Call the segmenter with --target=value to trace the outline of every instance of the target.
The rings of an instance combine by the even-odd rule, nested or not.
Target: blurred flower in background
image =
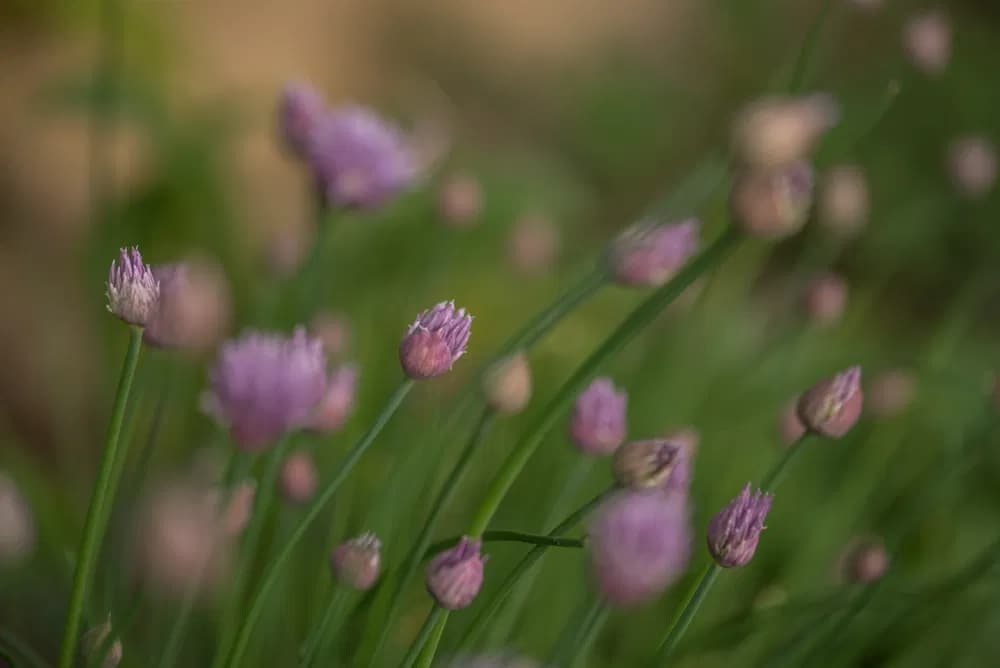
[[[948,145],[947,163],[952,181],[959,192],[970,199],[982,199],[993,187],[997,177],[997,158],[994,146],[985,136],[967,136],[955,139]]]
[[[906,52],[914,66],[925,74],[932,76],[940,75],[947,67],[951,56],[951,25],[947,16],[940,10],[929,10],[915,15],[908,19],[904,26],[903,38]]]
[[[5,473],[0,470],[0,565],[15,565],[28,557],[34,550],[36,530],[31,510],[12,479]]]

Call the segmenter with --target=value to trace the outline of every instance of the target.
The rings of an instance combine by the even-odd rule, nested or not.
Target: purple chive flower
[[[152,267],[153,274],[159,283],[160,291],[157,308],[146,324],[144,332],[144,343],[159,348],[181,348],[197,351],[209,349],[220,339],[228,324],[230,312],[230,306],[224,277],[218,268],[208,264],[195,262],[166,264]]]
[[[334,576],[337,580],[354,589],[363,591],[371,588],[377,581],[381,571],[381,543],[373,533],[369,532],[347,541],[336,548],[331,554],[331,568]]]
[[[750,236],[766,239],[779,239],[795,234],[805,225],[813,201],[814,179],[811,166],[806,161],[800,161],[770,169],[741,170],[735,175],[730,193],[729,204],[734,222],[741,231]]]
[[[662,487],[668,480],[684,455],[682,446],[666,439],[650,439],[626,443],[615,451],[613,462],[613,475],[620,486],[636,490],[650,489]]]
[[[320,433],[331,433],[341,428],[353,410],[356,393],[358,371],[356,366],[352,364],[346,364],[330,372],[328,377],[325,393],[313,413],[308,425],[311,430]]]
[[[612,604],[623,606],[635,604],[655,597],[674,581],[686,568],[691,553],[691,535],[684,503],[678,496],[630,492],[622,492],[603,503],[590,528],[592,569],[599,590]]]
[[[150,267],[144,263],[137,247],[120,249],[119,259],[113,262],[110,268],[106,287],[107,307],[109,311],[128,324],[144,327],[156,311],[160,290],[159,284]]]
[[[714,560],[725,569],[745,566],[753,558],[766,517],[771,507],[773,496],[760,491],[752,492],[749,482],[739,495],[734,499],[713,518],[709,525],[707,535],[708,548]]]
[[[797,408],[799,417],[804,425],[811,431],[827,438],[839,438],[845,435],[859,419],[863,404],[863,393],[861,387],[861,368],[856,365],[830,379],[816,384],[800,397]]]
[[[399,348],[400,360],[404,371],[408,377],[418,380],[427,379],[442,375],[450,370],[455,362],[465,353],[471,330],[472,316],[468,315],[464,309],[456,309],[453,301],[439,303],[431,309],[421,313],[410,327]]]
[[[287,431],[306,425],[323,394],[326,386],[325,358],[320,341],[307,336],[304,329],[298,328],[290,338],[272,334],[250,333],[221,347],[216,364],[210,375],[211,390],[207,400],[207,409],[218,419],[227,426],[236,444],[246,451],[259,451],[272,444]]]
[[[323,116],[325,104],[323,98],[311,85],[302,82],[294,81],[287,84],[282,92],[278,111],[280,131],[287,146],[292,153],[300,157],[307,157],[311,136],[317,124]]]
[[[343,208],[372,209],[386,203],[412,183],[416,175],[412,156],[399,130],[370,111],[360,107],[346,107],[328,114],[318,121],[310,141],[310,157],[317,179],[331,206]]]
[[[659,286],[671,278],[698,247],[700,222],[693,218],[676,224],[656,224],[646,221],[626,230],[612,245],[610,260],[616,283],[628,286]]]
[[[570,423],[570,437],[584,453],[594,455],[610,455],[622,442],[626,435],[626,417],[627,395],[625,391],[617,393],[611,379],[602,377],[593,381],[589,387],[580,394],[576,401]]]
[[[456,546],[437,555],[430,563],[426,572],[426,587],[439,606],[449,610],[457,610],[467,607],[474,600],[480,589],[483,579],[483,570],[486,559],[480,555],[481,542],[464,536]]]

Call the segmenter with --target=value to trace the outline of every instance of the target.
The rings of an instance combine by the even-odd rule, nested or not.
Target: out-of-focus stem
[[[256,593],[252,599],[228,657],[223,665],[233,668],[240,666],[255,623],[262,612],[267,597],[298,544],[332,498],[338,488],[402,403],[405,397],[413,387],[414,381],[406,378],[391,396],[370,428],[353,447],[342,461],[339,468],[302,518],[266,571]]]
[[[59,663],[59,668],[70,668],[75,654],[82,613],[88,588],[92,579],[96,559],[106,528],[107,514],[105,510],[113,502],[113,494],[118,482],[114,477],[120,441],[119,437],[142,344],[143,329],[132,326],[130,330],[129,345],[119,379],[105,442],[98,475],[92,495],[76,563],[74,578]],[[116,472],[122,472],[119,465]]]
[[[532,534],[514,531],[496,530],[483,532],[480,537],[483,543],[494,542],[515,542],[550,547],[573,548],[582,548],[586,545],[583,539],[562,538],[545,535]],[[426,549],[422,558],[427,559],[459,542],[461,538],[457,536],[439,541]]]
[[[434,634],[437,625],[437,621],[445,611],[434,603],[418,634],[405,657],[400,665],[401,668],[412,668],[417,660],[432,634]]]

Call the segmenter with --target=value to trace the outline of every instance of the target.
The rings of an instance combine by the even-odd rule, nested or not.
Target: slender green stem
[[[425,522],[404,560],[398,576],[387,583],[390,587],[385,590],[391,594],[373,655],[373,661],[377,664],[389,632],[394,625],[402,594],[415,575],[423,556],[427,552],[431,537],[440,519],[442,511],[449,505],[457,490],[459,483],[483,440],[496,419],[496,413],[489,408],[484,408],[479,419],[458,459],[446,479],[443,486],[435,499]]]
[[[106,516],[105,509],[112,502],[111,493],[117,486],[118,481],[112,479],[118,454],[121,428],[130,391],[141,349],[143,330],[138,327],[130,327],[129,345],[118,383],[98,474],[88,510],[87,517],[76,563],[74,578],[59,663],[59,668],[69,668],[73,662],[86,595],[93,576],[95,562],[106,527]]]
[[[158,663],[159,668],[172,668],[176,662],[180,652],[183,635],[197,599],[199,587],[197,580],[193,584],[189,585],[170,630],[168,637]]]
[[[540,544],[532,548],[513,568],[479,614],[469,626],[459,644],[460,649],[464,648],[480,631],[486,627],[513,591],[519,581],[544,555],[549,546]],[[573,528],[594,508],[618,488],[612,487],[600,493],[571,513],[561,522],[549,532],[548,536],[554,538],[561,536]]]
[[[227,647],[235,632],[239,612],[243,609],[244,601],[251,574],[258,557],[258,549],[273,502],[277,480],[281,466],[292,439],[291,435],[285,435],[272,449],[268,457],[254,496],[254,507],[248,524],[244,532],[238,564],[227,597],[226,605],[222,614],[221,641],[217,650],[218,656]],[[231,459],[230,471],[235,471],[237,460]]]
[[[401,668],[412,668],[417,661],[422,651],[433,633],[438,621],[444,612],[444,609],[435,604],[429,612],[418,634],[400,665]]]
[[[49,664],[26,643],[22,641],[11,632],[5,629],[0,629],[0,647],[8,648],[4,651],[0,651],[0,656],[6,655],[12,666],[27,666],[27,668],[48,668]],[[23,664],[15,661],[15,655],[24,660]]]
[[[510,488],[559,417],[602,363],[635,337],[665,308],[698,278],[720,264],[735,249],[742,237],[731,225],[706,249],[696,258],[690,262],[669,282],[655,291],[628,315],[625,319],[577,369],[542,411],[539,420],[507,458],[491,484],[471,524],[468,535],[481,536]],[[443,628],[447,621],[447,614],[443,614],[437,623]],[[428,646],[428,650],[431,661],[436,648]]]
[[[413,387],[414,381],[406,378],[391,396],[371,427],[353,447],[342,461],[339,468],[302,518],[266,572],[249,606],[225,665],[234,668],[241,665],[255,623],[262,612],[268,595],[277,582],[279,576],[290,559],[295,548],[332,498],[338,488],[399,407],[406,396]]]
[[[323,645],[328,639],[334,623],[348,598],[350,591],[343,587],[337,587],[333,593],[321,620],[303,646],[300,663],[301,668],[309,668],[317,659]]]
[[[505,530],[490,530],[483,533],[480,537],[483,543],[494,542],[516,542],[551,547],[574,548],[583,548],[586,544],[585,539],[579,539],[556,537]],[[460,541],[461,537],[456,536],[436,542],[428,547],[423,554],[423,559],[426,560],[456,544]]]
[[[610,613],[610,607],[599,597],[594,603],[585,620],[583,628],[573,649],[568,665],[574,668],[582,664],[589,653],[592,646],[607,620]]]
[[[684,604],[680,609],[678,614],[673,621],[667,634],[658,649],[655,664],[661,664],[669,658],[687,629],[711,587],[721,571],[721,567],[712,561],[705,569],[696,586],[690,592]]]
[[[824,0],[804,39],[793,68],[788,85],[788,92],[793,94],[801,92],[805,84],[810,66],[819,42],[819,37],[833,4],[832,0]]]
[[[803,449],[803,445],[812,435],[809,431],[794,443],[790,445],[779,459],[765,475],[761,480],[759,485],[762,490],[769,491],[773,491],[780,483],[784,478],[792,461],[796,458],[799,452]]]

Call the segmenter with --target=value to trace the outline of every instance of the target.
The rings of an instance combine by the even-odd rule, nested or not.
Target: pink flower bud
[[[439,214],[443,222],[450,227],[457,228],[463,228],[475,225],[483,207],[483,192],[479,181],[469,174],[457,173],[445,180],[438,193],[438,206]]]
[[[598,378],[593,381],[589,387],[580,394],[576,401],[570,422],[570,435],[575,444],[586,454],[595,455],[608,455],[615,451],[626,437],[626,416],[627,396],[626,392],[617,392],[610,378]]]
[[[128,324],[144,327],[155,313],[160,292],[160,286],[150,267],[144,263],[137,247],[131,249],[121,248],[118,261],[113,261],[110,269],[106,286],[107,307],[109,311]]]
[[[530,400],[532,389],[532,380],[530,366],[524,353],[516,353],[493,364],[486,372],[483,378],[483,391],[488,405],[496,412],[503,415],[513,415],[523,410]]]
[[[514,225],[511,231],[508,243],[508,258],[514,268],[520,273],[526,275],[538,275],[546,273],[553,268],[558,254],[561,242],[558,228],[546,217],[536,214],[528,214],[521,217]]]
[[[754,556],[766,517],[771,507],[773,496],[760,491],[753,492],[749,482],[739,495],[735,498],[712,519],[708,528],[708,548],[715,562],[725,568],[743,567],[750,562]]]
[[[804,299],[804,305],[806,313],[812,323],[821,327],[830,326],[840,321],[846,307],[848,287],[846,282],[840,275],[828,273],[812,280],[807,287]]]
[[[733,134],[734,150],[741,165],[754,169],[773,169],[785,166],[808,157],[819,138],[838,121],[839,109],[833,98],[825,94],[815,94],[803,97],[773,97],[760,100],[745,108],[734,121]]]
[[[321,312],[316,315],[311,322],[309,329],[313,336],[319,338],[328,357],[335,358],[345,353],[350,342],[351,332],[349,319],[341,314],[329,312]]]
[[[854,538],[845,548],[840,559],[839,568],[843,580],[856,584],[870,584],[880,579],[888,569],[890,564],[890,557],[881,539],[871,537]]]
[[[905,50],[914,67],[926,74],[933,76],[941,74],[947,67],[951,54],[951,28],[950,21],[942,12],[931,10],[914,15],[904,24],[903,37]]]
[[[804,425],[811,431],[827,438],[839,438],[845,435],[859,419],[863,404],[863,393],[860,385],[861,375],[861,367],[855,366],[835,376],[831,379],[819,382],[801,396],[798,403],[798,414]]]
[[[786,447],[790,447],[798,442],[805,434],[807,430],[798,415],[797,406],[799,400],[795,399],[787,404],[779,417],[778,431],[781,444]]]
[[[778,239],[790,236],[798,232],[806,222],[812,201],[813,191],[812,168],[806,162],[796,162],[789,165],[772,169],[746,170],[735,174],[730,195],[729,206],[734,223],[746,234],[767,239]]]
[[[998,168],[996,153],[992,143],[986,138],[981,136],[969,136],[956,139],[949,145],[947,162],[951,179],[962,195],[969,199],[981,199],[991,190],[996,180]]]
[[[309,454],[300,450],[290,455],[283,465],[280,477],[281,490],[285,498],[292,503],[302,504],[307,502],[314,495],[317,485],[317,474],[315,466]]]
[[[829,169],[824,176],[819,196],[819,223],[836,236],[843,238],[854,237],[866,225],[869,209],[869,195],[867,181],[861,168],[853,165],[842,165]]]
[[[691,219],[675,224],[656,224],[650,221],[645,221],[627,229],[612,245],[609,258],[616,282],[622,285],[656,287],[666,282],[681,268],[691,254],[697,250],[700,225],[697,219]]]
[[[469,606],[477,595],[482,585],[485,560],[480,554],[481,541],[474,541],[464,536],[456,546],[437,555],[428,566],[426,573],[426,587],[439,606],[449,610],[457,610]]]
[[[620,486],[636,490],[659,488],[664,485],[683,456],[682,446],[664,439],[649,439],[626,443],[615,451],[612,468],[615,479]]]
[[[157,307],[144,332],[144,341],[154,347],[179,348],[198,352],[210,349],[223,337],[230,321],[230,309],[228,291],[224,277],[217,266],[201,261],[155,266],[152,270],[160,285],[160,295]]]
[[[875,376],[869,384],[866,394],[873,415],[883,418],[889,418],[899,414],[906,409],[911,401],[915,391],[915,380],[912,374],[902,369],[894,369]]]
[[[381,571],[381,543],[375,535],[369,532],[343,543],[334,550],[331,555],[331,566],[335,579],[354,589],[364,591],[370,589],[377,581]]]
[[[13,480],[0,471],[0,566],[16,564],[26,558],[34,549],[36,533],[35,524],[29,507]]]
[[[409,329],[400,346],[399,355],[404,372],[412,379],[421,380],[440,376],[450,371],[454,363],[465,353],[471,330],[472,316],[468,315],[464,309],[456,309],[454,301],[440,303],[419,315]]]
[[[313,431],[325,434],[333,433],[342,427],[353,410],[356,396],[357,372],[355,365],[347,364],[332,371],[328,378],[325,393],[314,411],[309,423],[309,428]]]

